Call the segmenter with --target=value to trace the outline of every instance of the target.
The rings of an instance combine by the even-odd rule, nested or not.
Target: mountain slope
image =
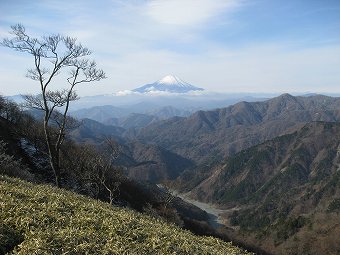
[[[121,138],[122,134],[125,130],[122,128],[103,124],[93,120],[87,119],[83,119],[82,124],[76,129],[72,131],[69,135],[71,138],[79,143],[87,143],[100,145],[105,142],[106,139],[114,139],[119,144],[120,150],[120,155],[117,160],[116,164],[125,167],[127,176],[139,181],[150,181],[157,183],[167,180],[172,180],[176,178],[186,169],[194,166],[193,162],[187,159],[156,145],[144,144],[137,141],[132,141],[128,142]],[[130,124],[128,121],[129,119],[133,123],[144,120],[138,118],[134,120],[131,118],[127,119],[126,125]]]
[[[186,93],[192,91],[201,91],[204,89],[196,87],[186,82],[175,76],[171,75],[167,75],[161,79],[151,84],[147,84],[141,87],[137,88],[132,91],[142,93],[161,91],[161,92],[180,93]]]
[[[73,139],[79,142],[83,142],[98,143],[102,142],[105,138],[114,138],[118,140],[118,141],[122,141],[121,137],[125,130],[124,128],[118,127],[117,126],[105,125],[101,123],[91,119],[83,119],[79,126],[75,129],[70,132],[69,136]]]
[[[185,116],[189,116],[192,111],[186,110],[183,109],[183,110],[178,109],[172,106],[165,106],[163,107],[151,110],[148,111],[148,114],[155,116],[161,119],[167,119],[176,116],[180,116],[184,117]]]
[[[123,118],[117,119],[116,125],[122,127],[126,129],[133,128],[137,128],[144,127],[150,124],[159,120],[158,117],[151,115],[144,114],[138,113],[132,113],[127,116]]]
[[[154,183],[158,183],[167,180],[172,180],[178,177],[185,169],[190,168],[194,166],[193,162],[167,150],[155,145],[150,145],[144,144],[137,142],[131,142],[126,145],[124,151],[123,150],[124,155],[130,158],[130,161],[127,165],[127,175],[132,178],[139,181],[150,181]]]
[[[291,132],[301,127],[306,123],[312,121],[340,121],[340,98],[334,98],[323,96],[299,97],[294,97],[288,94],[285,94],[278,97],[262,102],[241,102],[229,107],[208,111],[198,111],[189,117],[183,118],[173,118],[152,124],[140,130],[137,136],[132,135],[128,136],[132,139],[138,139],[144,142],[150,142],[155,143],[182,156],[193,160],[197,162],[202,162],[215,158],[218,160],[277,136]]]
[[[5,253],[14,249],[11,254],[57,254],[61,253],[92,254],[248,254],[229,244],[214,238],[195,236],[189,232],[168,224],[160,220],[146,216],[124,208],[113,207],[108,204],[48,186],[30,184],[16,179],[0,176],[0,191],[1,201],[0,208],[1,212],[0,217],[0,252]]]
[[[249,242],[276,254],[336,254],[340,249],[340,241],[334,237],[340,236],[340,123],[314,122],[308,124],[298,131],[272,140],[240,152],[229,158],[223,163],[211,168],[206,179],[190,191],[191,196],[197,199],[222,205],[232,209],[226,217],[231,227],[236,229],[235,235],[239,238],[244,238]],[[241,233],[247,233],[246,237]]]

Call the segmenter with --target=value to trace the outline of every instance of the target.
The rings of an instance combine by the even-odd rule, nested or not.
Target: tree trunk
[[[53,159],[50,161],[51,165],[51,166],[53,170],[55,178],[55,183],[57,187],[61,187],[60,178],[60,166],[57,162],[56,164]],[[57,158],[56,160],[58,160]]]
[[[51,136],[48,129],[48,119],[47,121],[45,117],[44,124],[44,132],[45,134],[46,142],[48,149],[49,158],[50,164],[54,174],[55,179],[55,183],[57,187],[60,187],[60,169],[58,152],[57,151],[56,152],[51,140]]]

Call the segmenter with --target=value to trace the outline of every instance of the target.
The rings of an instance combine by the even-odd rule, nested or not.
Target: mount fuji
[[[203,91],[204,89],[196,87],[188,83],[173,75],[167,75],[161,79],[151,84],[147,84],[141,87],[131,90],[134,92],[144,93],[153,92],[157,92],[162,91],[160,92],[181,93],[186,93],[192,91]]]

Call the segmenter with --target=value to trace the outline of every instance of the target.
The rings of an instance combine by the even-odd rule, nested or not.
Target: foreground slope
[[[15,246],[12,254],[248,254],[233,246],[218,239],[206,237],[197,237],[189,232],[151,217],[123,208],[116,207],[63,190],[44,185],[36,185],[8,177],[0,176],[0,195],[1,199],[0,208],[0,253],[5,253]]]

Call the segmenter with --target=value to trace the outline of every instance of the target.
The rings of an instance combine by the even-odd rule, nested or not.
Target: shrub
[[[340,199],[335,199],[329,204],[328,209],[328,211],[331,212],[335,212],[340,211]]]
[[[10,226],[5,224],[2,222],[0,222],[0,254],[5,254],[13,250],[15,246],[16,246],[21,243],[24,239],[22,234],[17,231]]]
[[[3,174],[14,177],[18,177],[22,179],[29,180],[33,180],[33,175],[29,172],[27,167],[23,165],[20,161],[15,159],[14,157],[7,154],[6,152],[6,148],[7,144],[4,141],[0,140],[0,174]]]

